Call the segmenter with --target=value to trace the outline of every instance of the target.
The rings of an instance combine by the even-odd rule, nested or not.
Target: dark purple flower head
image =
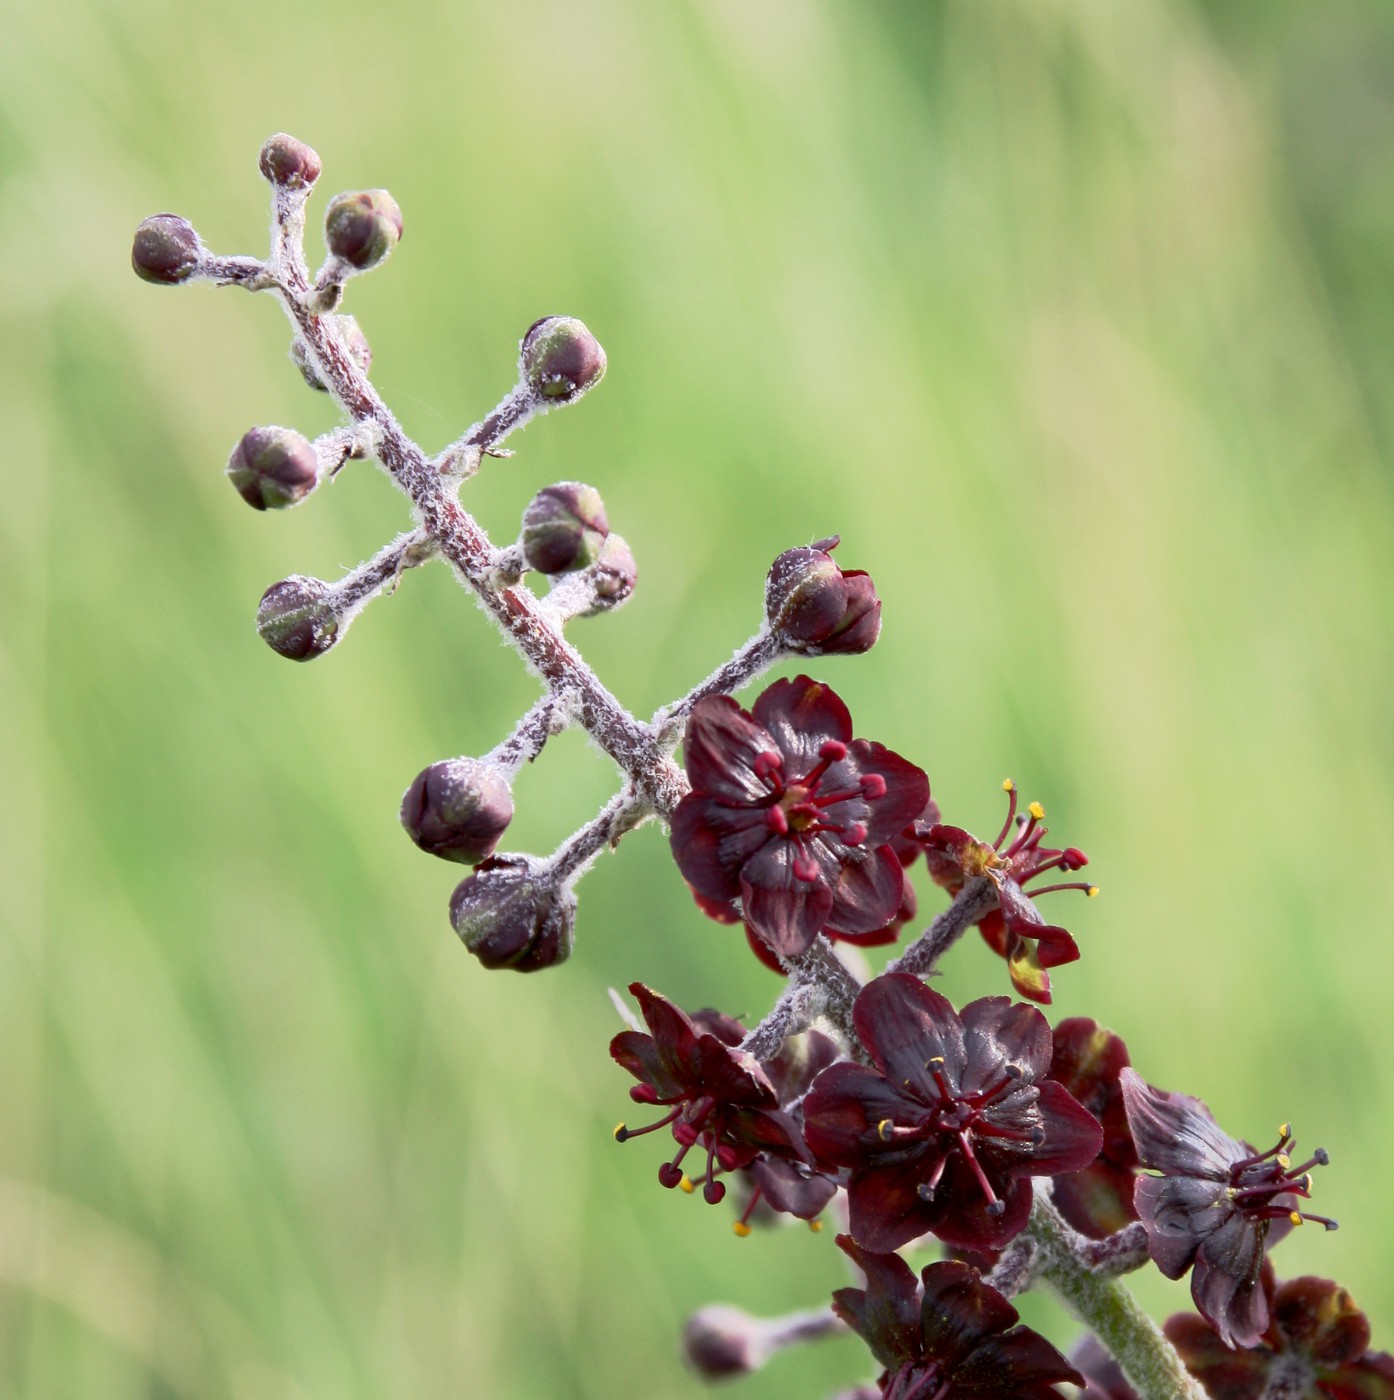
[[[1130,1062],[1125,1042],[1090,1018],[1076,1017],[1061,1021],[1053,1031],[1054,1049],[1049,1077],[1063,1084],[1075,1098],[1099,1120],[1103,1129],[1103,1145],[1096,1161],[1080,1171],[1055,1177],[1052,1189],[1053,1201],[1069,1224],[1090,1238],[1102,1239],[1138,1219],[1133,1200],[1138,1160],[1128,1125],[1119,1075]]]
[[[1254,1347],[1269,1324],[1268,1302],[1259,1281],[1267,1244],[1275,1243],[1292,1226],[1310,1219],[1333,1230],[1335,1221],[1298,1211],[1299,1198],[1310,1196],[1310,1167],[1327,1164],[1327,1154],[1319,1149],[1304,1165],[1293,1167],[1289,1153],[1293,1140],[1285,1123],[1276,1146],[1263,1154],[1223,1132],[1203,1102],[1186,1095],[1155,1090],[1130,1068],[1121,1071],[1120,1078],[1130,1129],[1142,1165],[1163,1175],[1138,1177],[1133,1201],[1147,1230],[1150,1256],[1167,1278],[1178,1278],[1192,1267],[1192,1299],[1228,1347]]]
[[[833,1294],[833,1310],[865,1341],[884,1371],[879,1383],[883,1400],[1064,1400],[1058,1382],[1082,1383],[1083,1378],[1049,1342],[1018,1322],[1019,1313],[1003,1295],[981,1280],[976,1270],[961,1262],[943,1261],[924,1268],[920,1282],[899,1255],[872,1253],[844,1235],[836,1241],[866,1275],[866,1288],[844,1288]]]
[[[685,765],[692,789],[674,811],[670,844],[679,869],[698,895],[725,906],[739,898],[744,919],[779,955],[794,956],[805,951],[824,927],[841,934],[868,934],[889,924],[904,899],[904,873],[890,844],[928,802],[928,780],[921,770],[881,745],[854,738],[847,708],[830,687],[801,675],[769,686],[748,713],[727,696],[707,696],[694,707],[684,739]]]
[[[1258,1346],[1234,1352],[1207,1321],[1190,1313],[1173,1317],[1165,1324],[1166,1335],[1213,1400],[1260,1400],[1275,1393],[1298,1400],[1394,1400],[1394,1356],[1369,1350],[1370,1330],[1367,1319],[1346,1290],[1327,1279],[1307,1276],[1276,1285],[1271,1265],[1265,1265],[1260,1281],[1271,1321]]]
[[[1050,968],[1078,960],[1079,950],[1073,938],[1064,928],[1045,923],[1031,901],[1039,895],[1069,889],[1097,895],[1097,887],[1086,882],[1064,882],[1026,890],[1025,885],[1050,871],[1076,872],[1089,863],[1086,854],[1077,848],[1048,848],[1041,843],[1048,830],[1043,824],[1044,810],[1036,801],[1028,805],[1026,814],[1018,814],[1016,786],[1009,779],[1002,784],[1009,797],[1008,815],[995,841],[989,845],[962,828],[940,823],[916,826],[932,878],[954,895],[972,878],[986,877],[995,885],[999,904],[978,923],[986,943],[1007,960],[1013,985],[1021,996],[1047,1005],[1051,1000]]]
[[[702,1180],[704,1198],[714,1205],[726,1195],[718,1174],[750,1166],[760,1153],[807,1162],[809,1158],[796,1122],[780,1109],[777,1090],[758,1061],[737,1047],[742,1032],[738,1022],[714,1012],[700,1012],[691,1017],[638,981],[629,986],[650,1032],[624,1031],[612,1039],[610,1055],[639,1081],[629,1092],[635,1103],[661,1106],[669,1111],[652,1125],[634,1130],[621,1123],[614,1134],[619,1142],[670,1126],[680,1150],[659,1168],[659,1181],[667,1188],[693,1185],[682,1170],[683,1157],[700,1142],[706,1150],[706,1171]]]
[[[968,1005],[960,1016],[946,999],[908,974],[886,974],[867,984],[854,1005],[854,1025],[875,1067],[843,1061],[821,1074],[803,1105],[806,1142],[821,1166],[849,1168],[850,1232],[867,1248],[888,1253],[929,1231],[951,1246],[971,1250],[998,1249],[1020,1232],[1029,1217],[1032,1196],[1031,1177],[1080,1170],[1099,1154],[1102,1136],[1099,1124],[1060,1084],[1046,1078],[1052,1055],[1051,1029],[1038,1011],[1005,998],[983,998]]]

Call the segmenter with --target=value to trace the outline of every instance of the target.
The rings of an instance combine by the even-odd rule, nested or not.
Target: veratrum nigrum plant
[[[540,678],[544,694],[491,752],[439,761],[414,777],[401,804],[401,824],[422,851],[472,868],[449,900],[453,928],[483,966],[530,973],[565,961],[573,949],[577,881],[598,854],[650,818],[667,824],[677,870],[707,916],[743,927],[752,952],[787,980],[771,1011],[752,1028],[714,1010],[689,1011],[637,981],[617,1003],[628,1026],[609,1045],[640,1121],[615,1130],[619,1142],[660,1134],[658,1184],[733,1205],[736,1234],[789,1215],[817,1227],[829,1215],[856,1282],[809,1312],[767,1320],[718,1304],[694,1314],[683,1337],[689,1363],[713,1380],[757,1370],[783,1348],[849,1329],[866,1341],[875,1378],[843,1393],[843,1400],[1063,1400],[1072,1386],[1091,1399],[1394,1400],[1394,1356],[1371,1350],[1368,1322],[1343,1288],[1319,1277],[1278,1281],[1268,1253],[1298,1224],[1336,1224],[1304,1209],[1325,1151],[1299,1155],[1287,1124],[1264,1150],[1227,1134],[1198,1099],[1156,1088],[1131,1067],[1124,1042],[1090,1018],[1048,1023],[1052,971],[1080,957],[1072,934],[1037,910],[1041,895],[1096,889],[1076,876],[1088,863],[1079,847],[1048,845],[1044,810],[1004,782],[1006,814],[991,840],[945,821],[916,762],[862,736],[838,694],[808,673],[769,685],[747,709],[730,697],[780,659],[868,651],[880,634],[880,600],[868,574],[842,567],[835,537],[785,551],[769,569],[761,630],[696,688],[643,721],[619,705],[564,634],[569,621],[622,606],[636,585],[635,560],[592,486],[570,481],[544,487],[525,510],[517,540],[498,548],[459,503],[460,489],[532,417],[576,402],[604,377],[606,354],[579,319],[545,316],[522,337],[516,383],[490,413],[433,456],[410,440],[370,383],[371,348],[354,318],[339,311],[349,279],[381,265],[402,238],[402,212],[384,189],[338,194],[325,211],[326,260],[312,274],[303,248],[306,204],[322,168],[316,152],[279,134],[259,154],[273,197],[273,241],[267,260],[213,254],[183,217],[156,214],[137,229],[131,260],[141,278],[170,286],[200,280],[274,294],[293,325],[292,359],[310,387],[334,396],[347,424],[311,442],[289,427],[253,427],[233,449],[226,470],[235,491],[257,511],[296,506],[351,459],[375,459],[408,498],[415,525],[337,582],[292,575],[265,591],[256,616],[260,636],[283,657],[310,662],[339,644],[356,614],[410,570],[442,558]],[[617,766],[620,787],[598,814],[547,857],[498,851],[513,815],[512,778],[567,726],[581,726]],[[973,924],[1005,964],[1012,991],[955,1007],[925,980]],[[917,915],[907,869],[919,858],[951,900],[885,969],[863,984],[858,946],[895,943]],[[1089,1330],[1070,1359],[1020,1322],[1011,1297],[1038,1285],[1056,1293]],[[1195,1310],[1157,1327],[1136,1305],[1120,1278],[1151,1263],[1173,1280],[1189,1272]],[[897,1251],[938,1241],[945,1257],[915,1274]]]

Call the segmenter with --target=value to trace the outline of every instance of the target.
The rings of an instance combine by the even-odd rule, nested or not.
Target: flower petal
[[[772,838],[762,809],[726,806],[697,791],[687,794],[676,807],[671,821],[670,846],[674,860],[687,881],[697,893],[709,899],[723,902],[735,899],[740,893],[739,877],[744,864]]]
[[[870,853],[868,858],[844,865],[840,877],[833,891],[833,901],[827,922],[831,930],[840,934],[858,935],[874,933],[887,927],[900,909],[904,896],[904,873],[891,845],[883,844]]]
[[[820,747],[830,739],[848,744],[852,739],[852,722],[847,707],[830,687],[805,675],[775,682],[758,697],[752,708],[752,720],[767,731],[785,760],[787,779],[791,780],[804,774],[818,762]]]
[[[870,814],[865,818],[869,844],[878,845],[893,841],[923,812],[929,800],[930,787],[927,775],[913,763],[877,742],[858,739],[850,745],[849,756],[861,773],[879,775],[886,784],[884,795],[869,802]]]
[[[768,796],[769,788],[755,776],[754,763],[759,754],[776,748],[772,737],[729,696],[707,696],[695,703],[682,741],[684,766],[694,791],[733,805],[750,805]]]
[[[921,1308],[921,1325],[926,1351],[946,1370],[955,1371],[955,1385],[961,1380],[956,1369],[988,1339],[1017,1323],[1019,1315],[1015,1307],[997,1290],[982,1282],[976,1270],[959,1261],[944,1261],[927,1266],[922,1273],[924,1290]]]
[[[798,853],[792,842],[776,840],[768,843],[742,870],[740,885],[743,911],[747,923],[778,953],[787,957],[797,956],[808,949],[826,922],[833,903],[833,891],[822,878],[809,882],[797,878],[792,871]]]
[[[926,1067],[929,1061],[943,1057],[943,1072],[950,1084],[957,1084],[964,1070],[965,1056],[962,1025],[950,1002],[911,974],[891,973],[874,978],[859,994],[852,1013],[857,1034],[881,1071],[895,1084],[910,1083],[921,1089],[932,1104],[940,1095]]]
[[[1131,1131],[1140,1161],[1149,1168],[1172,1175],[1186,1175],[1228,1181],[1230,1165],[1250,1155],[1249,1149],[1222,1131],[1203,1102],[1187,1095],[1160,1091],[1148,1085],[1132,1068],[1123,1068],[1119,1078]]]
[[[1036,1085],[1039,1092],[1038,1106],[1045,1135],[1044,1140],[1032,1149],[1030,1169],[1034,1175],[1051,1175],[1082,1170],[1093,1163],[1102,1148],[1103,1132],[1098,1120],[1073,1098],[1063,1085],[1047,1080]]]
[[[916,1275],[900,1257],[888,1251],[877,1252],[863,1246],[847,1235],[839,1235],[836,1242],[866,1276],[866,1289],[838,1289],[833,1296],[833,1309],[866,1343],[879,1363],[890,1369],[923,1356],[920,1307]]]

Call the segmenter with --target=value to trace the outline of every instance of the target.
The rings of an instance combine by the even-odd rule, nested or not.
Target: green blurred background
[[[542,313],[581,315],[609,350],[609,379],[585,404],[532,426],[465,497],[500,541],[538,486],[572,476],[595,483],[640,561],[640,589],[624,612],[573,629],[602,678],[642,715],[689,686],[754,629],[766,566],[782,548],[841,530],[843,565],[871,568],[886,604],[875,652],[817,666],[848,698],[860,730],[920,760],[951,818],[995,831],[1007,773],[1091,856],[1103,898],[1051,904],[1086,950],[1057,980],[1059,1014],[1092,1012],[1121,1031],[1150,1080],[1205,1096],[1231,1131],[1267,1146],[1280,1119],[1334,1154],[1316,1198],[1346,1229],[1300,1231],[1276,1256],[1284,1273],[1326,1271],[1347,1284],[1394,1347],[1393,1028],[1388,1014],[1394,413],[1394,9],[1374,0],[997,0],[851,5],[830,0],[249,4],[0,3],[0,171],[10,232],[0,264],[0,418],[4,426],[0,1016],[0,1396],[223,1399],[697,1396],[674,1354],[682,1317],[712,1297],[770,1311],[813,1304],[846,1279],[827,1231],[732,1237],[726,1213],[658,1190],[651,1144],[613,1145],[628,1079],[608,1061],[609,986],[640,977],[688,1004],[760,1014],[777,988],[733,935],[698,916],[651,825],[586,878],[572,963],[535,979],[484,973],[455,943],[444,909],[458,872],[415,851],[396,824],[399,793],[427,761],[492,746],[537,691],[442,568],[411,575],[316,666],[282,663],[250,626],[261,589],[292,571],[334,578],[405,525],[403,501],[366,465],[289,515],[253,516],[221,479],[227,451],[255,423],[322,431],[336,420],[287,362],[288,326],[269,298],[142,286],[128,269],[130,232],[149,212],[181,211],[220,252],[262,252],[268,216],[255,155],[268,132],[291,130],[324,156],[323,192],[385,184],[405,210],[406,238],[389,265],[350,288],[383,394],[428,449],[444,445],[507,389],[519,334]],[[519,781],[515,848],[547,851],[614,790],[609,764],[569,734]],[[854,1342],[782,1358],[740,1394],[820,1398],[868,1369]],[[1008,990],[1002,964],[966,946],[944,982],[955,998]],[[1186,1296],[1153,1276],[1137,1286],[1159,1316]],[[1066,1344],[1075,1325],[1033,1300],[1028,1315]]]

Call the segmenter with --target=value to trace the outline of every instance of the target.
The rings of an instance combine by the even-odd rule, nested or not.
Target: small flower
[[[1370,1331],[1368,1321],[1346,1290],[1329,1280],[1307,1276],[1276,1284],[1271,1266],[1266,1263],[1260,1281],[1270,1320],[1258,1346],[1235,1353],[1207,1321],[1190,1313],[1169,1318],[1164,1330],[1186,1364],[1214,1400],[1260,1400],[1277,1394],[1296,1400],[1394,1400],[1394,1355],[1369,1351]]]
[[[573,317],[549,316],[536,321],[525,334],[520,349],[520,372],[522,380],[539,396],[556,404],[572,403],[603,379],[607,362],[604,350],[583,322]]]
[[[909,1266],[896,1254],[871,1252],[844,1235],[836,1241],[866,1276],[866,1289],[846,1288],[833,1293],[833,1310],[862,1337],[885,1370],[878,1383],[883,1400],[1065,1400],[1058,1383],[1083,1384],[1083,1377],[1047,1340],[1019,1323],[1018,1311],[1000,1292],[982,1281],[976,1269],[955,1260],[935,1263],[922,1270],[920,1286]]]
[[[851,1233],[869,1249],[889,1252],[930,1231],[952,1247],[970,1250],[998,1250],[1024,1228],[1032,1204],[1031,1176],[1077,1171],[1095,1160],[1103,1138],[1099,1123],[1058,1083],[1046,1078],[1052,1054],[1050,1028],[1038,1011],[1004,997],[979,999],[965,1007],[961,1017],[946,999],[908,974],[886,974],[866,984],[853,1007],[854,1028],[875,1066],[842,1061],[821,1074],[803,1105],[806,1140],[820,1166],[847,1168]]]
[[[708,696],[694,706],[684,741],[685,766],[693,788],[674,812],[670,844],[679,869],[699,896],[727,906],[739,897],[743,918],[777,954],[789,958],[805,951],[825,926],[837,934],[869,934],[891,923],[904,898],[904,871],[890,844],[928,801],[928,780],[920,769],[879,744],[853,739],[850,715],[840,698],[827,686],[802,676],[767,687],[749,713],[727,696]]]
[[[1102,1239],[1139,1218],[1133,1201],[1138,1159],[1129,1129],[1119,1075],[1130,1064],[1126,1045],[1119,1037],[1089,1018],[1077,1017],[1061,1021],[1053,1031],[1054,1048],[1049,1077],[1062,1084],[1103,1126],[1103,1146],[1095,1162],[1075,1173],[1055,1177],[1052,1188],[1053,1201],[1068,1223],[1092,1239]]]
[[[402,236],[403,222],[400,207],[385,189],[338,194],[329,204],[325,218],[325,240],[330,253],[358,271],[365,271],[375,266],[388,256]]]
[[[594,564],[609,533],[608,521],[601,497],[594,488],[579,482],[563,482],[545,488],[536,495],[525,510],[522,519],[521,545],[528,567],[546,575],[556,575],[581,569]]]
[[[1138,1177],[1133,1200],[1147,1232],[1150,1256],[1167,1278],[1177,1279],[1193,1266],[1191,1288],[1195,1304],[1228,1347],[1255,1347],[1269,1323],[1268,1303],[1259,1280],[1267,1246],[1280,1239],[1290,1226],[1310,1220],[1334,1230],[1336,1221],[1298,1211],[1298,1199],[1310,1196],[1310,1167],[1327,1164],[1328,1156],[1321,1148],[1304,1165],[1293,1168],[1289,1151],[1294,1141],[1285,1123],[1276,1146],[1261,1154],[1222,1131],[1203,1102],[1186,1095],[1155,1090],[1130,1068],[1121,1071],[1120,1078],[1129,1125],[1141,1164],[1163,1175]]]
[[[1008,779],[1002,786],[1010,798],[1007,818],[995,841],[990,845],[961,828],[940,823],[916,828],[932,878],[954,895],[972,878],[986,877],[996,887],[998,906],[978,923],[986,943],[1007,960],[1013,986],[1021,996],[1047,1005],[1051,1000],[1051,985],[1047,969],[1077,960],[1080,950],[1066,929],[1043,922],[1032,901],[1038,895],[1069,889],[1096,895],[1098,888],[1085,882],[1065,882],[1026,891],[1025,884],[1052,870],[1075,872],[1088,863],[1088,857],[1078,848],[1047,848],[1041,843],[1048,830],[1043,824],[1044,811],[1039,803],[1030,803],[1024,815],[1018,815],[1016,786]]]
[[[132,269],[144,280],[158,284],[177,285],[197,273],[204,259],[204,251],[196,231],[188,221],[177,215],[166,213],[149,217],[140,224],[134,237],[132,251]]]
[[[667,1188],[696,1184],[685,1175],[681,1163],[690,1149],[700,1143],[706,1149],[706,1172],[700,1179],[705,1201],[716,1205],[727,1193],[717,1174],[750,1166],[760,1153],[808,1162],[809,1156],[796,1122],[780,1109],[778,1093],[762,1065],[732,1042],[741,1039],[739,1024],[714,1012],[700,1012],[691,1017],[640,982],[629,986],[650,1032],[624,1031],[614,1037],[609,1050],[613,1058],[639,1081],[629,1092],[635,1103],[662,1106],[670,1111],[647,1127],[632,1129],[621,1123],[614,1135],[621,1142],[670,1126],[679,1147],[675,1155],[658,1169],[659,1182]]]
[[[545,869],[545,863],[526,855],[490,855],[453,893],[450,905],[451,924],[466,947],[487,968],[531,972],[562,963],[570,956],[574,941],[576,898],[569,887]]]
[[[787,649],[811,655],[861,653],[869,650],[879,637],[881,604],[870,576],[863,571],[843,571],[830,557],[840,538],[835,536],[806,547],[786,551],[775,560],[767,576],[765,602],[768,621],[773,633]]]
[[[458,758],[433,764],[419,773],[403,797],[399,818],[410,837],[423,851],[449,860],[476,866],[494,852],[515,811],[508,782],[496,767],[470,758]]]
[[[259,156],[259,168],[262,174],[271,184],[289,190],[308,190],[319,177],[322,168],[319,155],[308,145],[283,132],[266,139]]]

